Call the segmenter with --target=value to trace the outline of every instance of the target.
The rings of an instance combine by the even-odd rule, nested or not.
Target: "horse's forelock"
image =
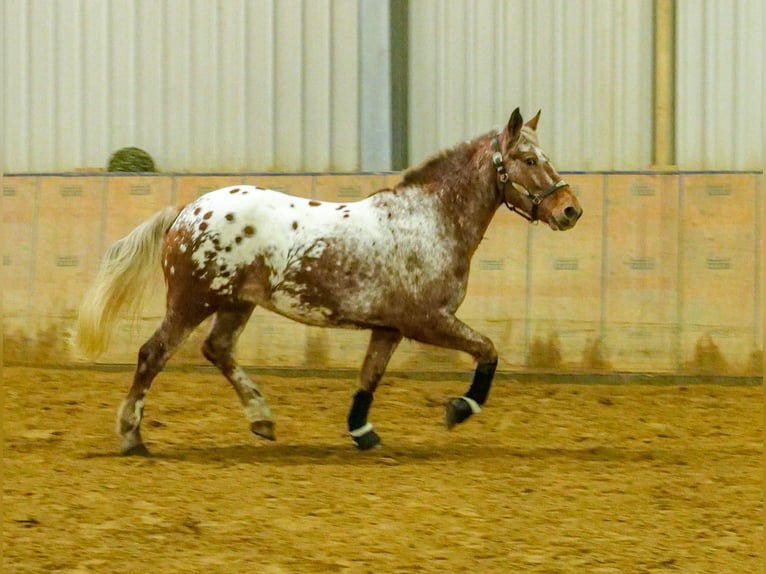
[[[535,146],[539,147],[539,142],[536,131],[525,125],[521,130],[521,137],[519,143],[521,143],[525,141]]]

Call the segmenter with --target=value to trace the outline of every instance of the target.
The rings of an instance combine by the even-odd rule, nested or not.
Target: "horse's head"
[[[492,160],[498,176],[498,184],[503,194],[503,200],[510,209],[533,222],[541,220],[555,230],[567,230],[574,226],[582,214],[582,208],[569,186],[560,176],[538,143],[536,128],[540,116],[540,112],[525,124],[517,107],[513,112],[505,129],[492,139]]]

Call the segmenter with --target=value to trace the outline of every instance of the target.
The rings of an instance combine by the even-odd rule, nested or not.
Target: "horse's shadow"
[[[526,447],[499,445],[462,443],[434,445],[416,444],[385,445],[381,448],[368,451],[358,451],[353,446],[341,444],[335,445],[306,443],[298,444],[272,444],[256,445],[244,444],[192,446],[171,445],[152,449],[150,460],[174,461],[205,465],[270,464],[282,466],[301,465],[380,466],[415,465],[442,462],[460,462],[468,460],[536,459],[545,460],[572,460],[588,462],[616,463],[653,461],[669,464],[684,464],[685,454],[673,449],[632,448],[619,446],[545,447]],[[90,453],[85,458],[95,458],[119,456],[115,453]]]

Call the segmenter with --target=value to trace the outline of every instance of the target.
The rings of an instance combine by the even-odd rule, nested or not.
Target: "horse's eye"
[[[537,165],[537,160],[534,158],[527,158],[525,161],[526,165],[530,166],[534,166]]]

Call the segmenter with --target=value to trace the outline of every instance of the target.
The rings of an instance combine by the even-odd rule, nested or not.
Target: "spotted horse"
[[[488,396],[499,356],[492,341],[454,316],[466,294],[471,260],[496,211],[502,204],[531,222],[542,221],[555,231],[572,229],[582,214],[580,203],[539,145],[536,130],[540,113],[525,124],[517,107],[503,128],[441,152],[406,172],[395,188],[381,190],[362,200],[346,203],[314,201],[248,185],[231,186],[208,193],[187,205],[163,209],[109,248],[79,312],[77,340],[81,349],[94,358],[107,349],[109,334],[122,308],[136,302],[160,264],[166,281],[166,314],[158,330],[140,347],[133,383],[118,412],[117,428],[123,455],[149,455],[140,431],[146,395],[152,382],[182,341],[209,315],[215,319],[201,349],[204,356],[218,368],[238,393],[253,433],[274,440],[274,421],[266,397],[233,357],[235,343],[257,305],[310,326],[370,329],[370,340],[348,416],[348,431],[359,450],[379,446],[380,440],[367,418],[376,388],[402,337],[468,353],[478,362],[466,395],[450,399],[445,410],[448,429],[478,413]]]

